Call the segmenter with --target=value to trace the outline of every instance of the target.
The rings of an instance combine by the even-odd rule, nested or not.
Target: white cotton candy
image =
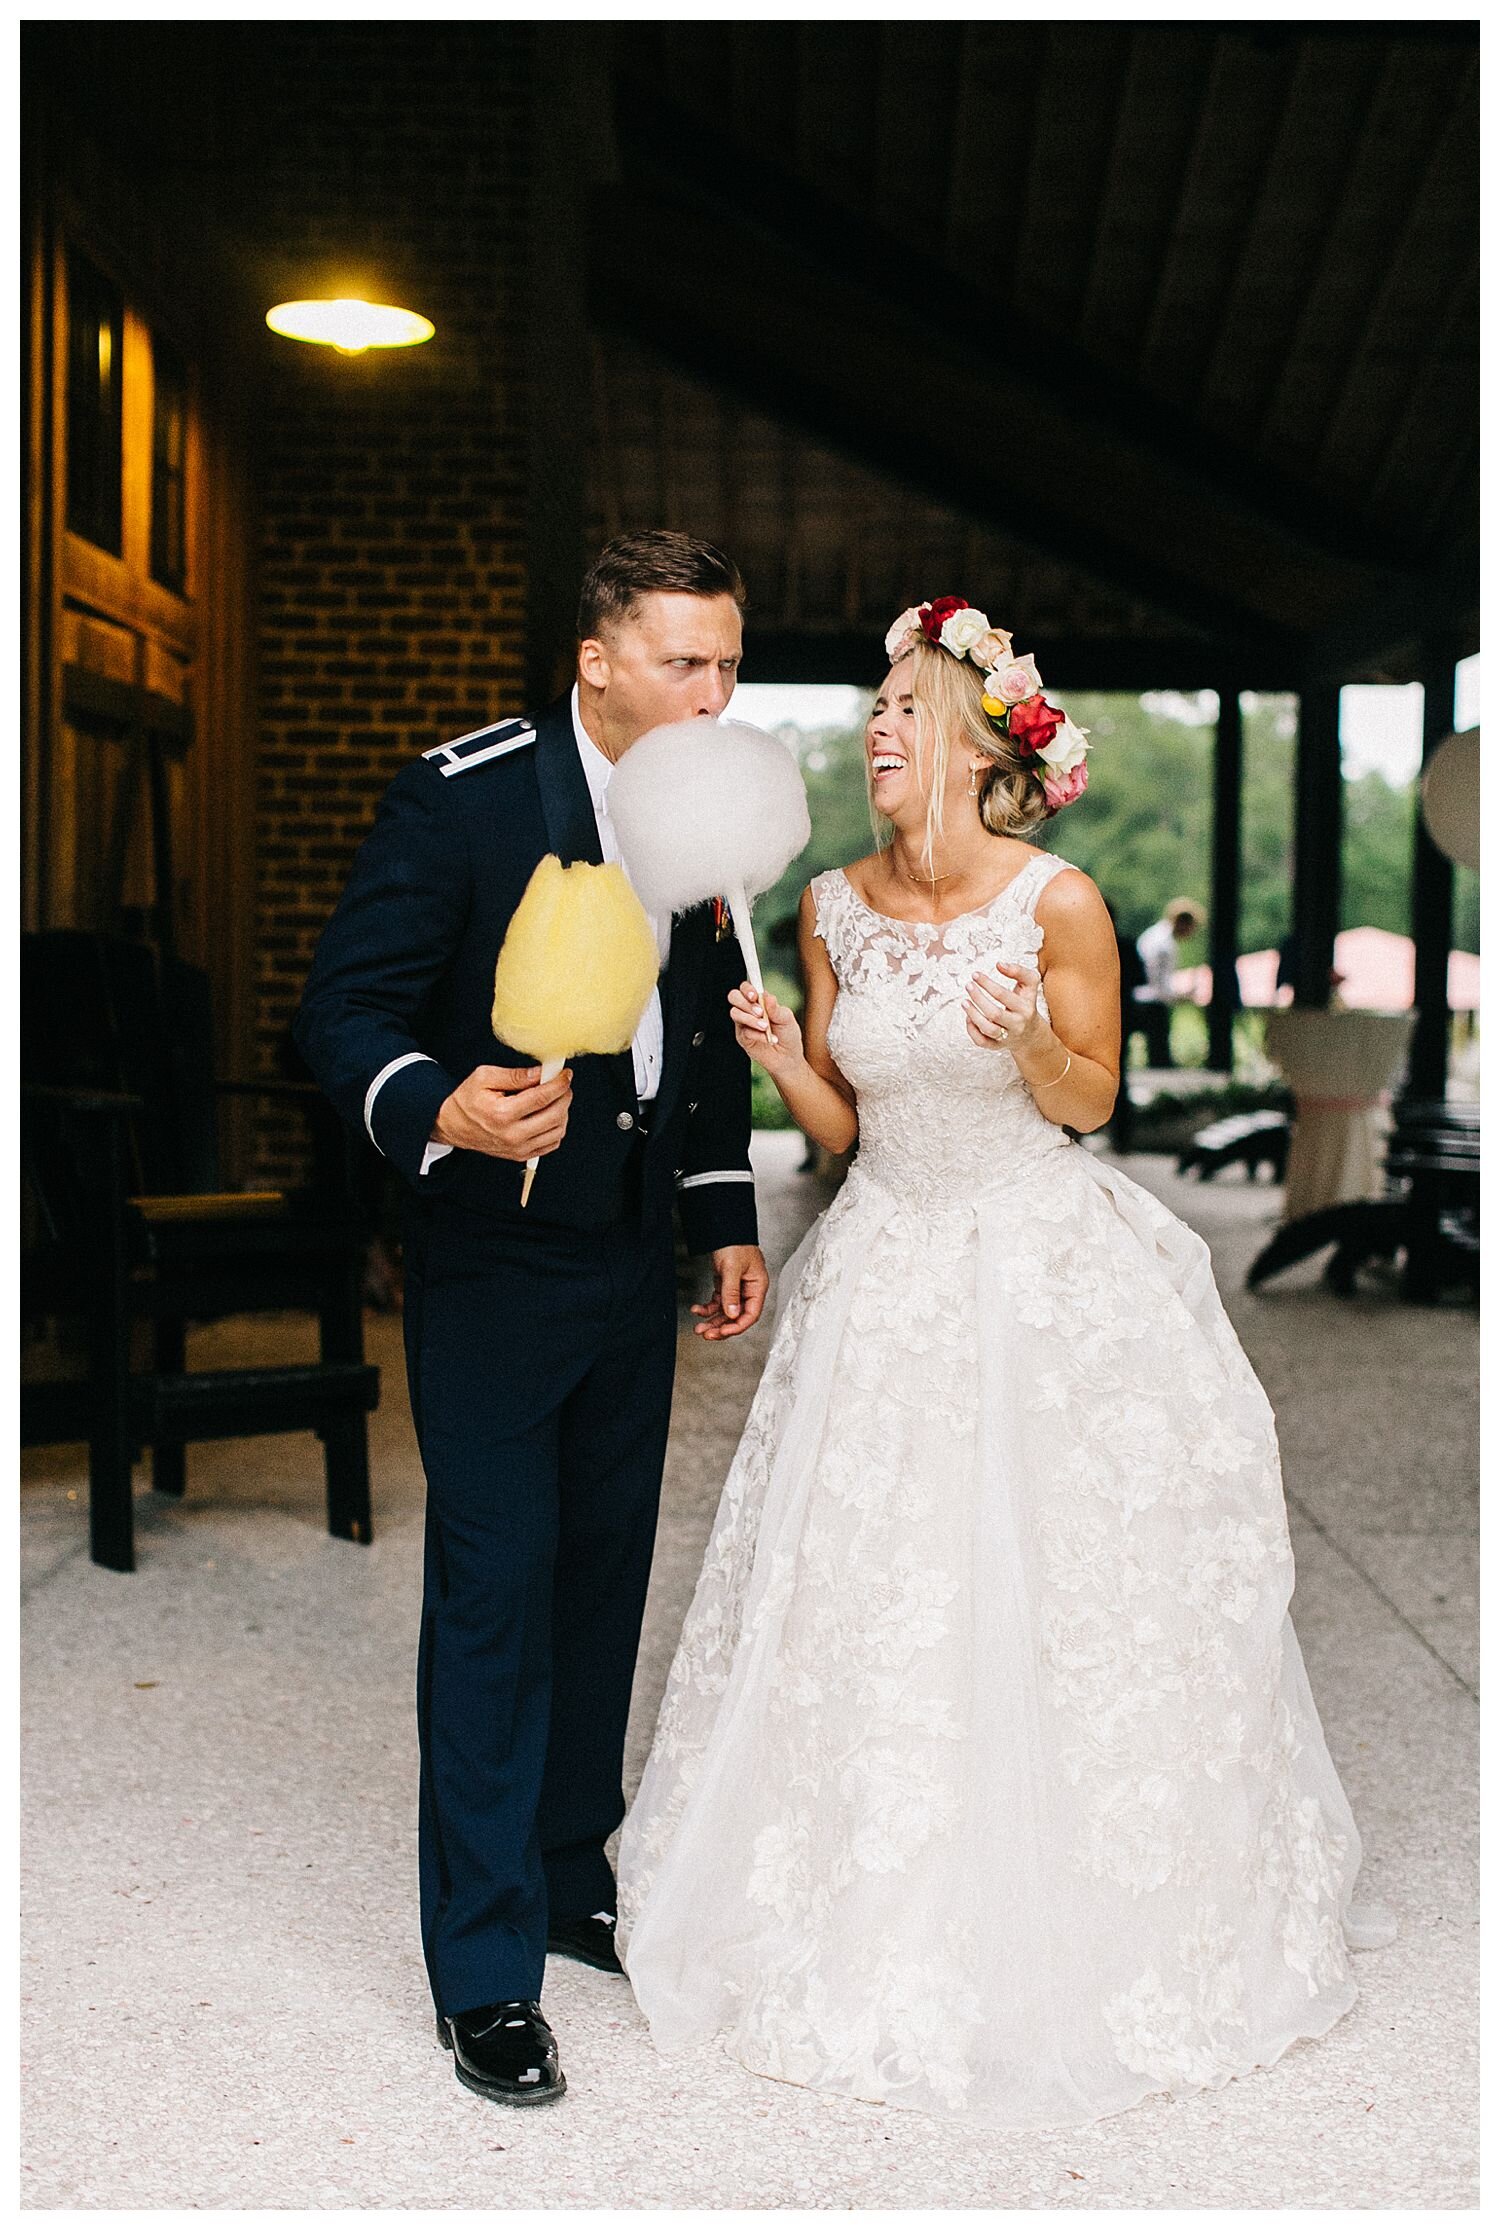
[[[810,839],[810,823],[802,775],[788,747],[750,724],[698,719],[656,728],[630,746],[617,765],[608,785],[607,806],[633,886],[648,911],[677,912],[720,894],[753,898],[771,887]]]

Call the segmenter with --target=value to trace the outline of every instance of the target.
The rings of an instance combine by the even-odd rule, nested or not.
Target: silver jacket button
[[[622,1110],[616,1117],[617,1127],[623,1131],[629,1131],[634,1128],[635,1120],[631,1114]]]
[[[705,1037],[705,1033],[701,1030],[694,1033],[691,1040],[691,1045],[695,1048],[699,1047],[704,1043]]]

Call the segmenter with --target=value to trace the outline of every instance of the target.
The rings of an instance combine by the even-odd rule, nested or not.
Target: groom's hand
[[[483,1065],[474,1070],[440,1107],[433,1132],[434,1141],[518,1162],[555,1151],[565,1134],[571,1098],[571,1069],[564,1068],[558,1077],[542,1085],[539,1068],[513,1069]]]
[[[761,1250],[755,1246],[733,1246],[713,1251],[715,1289],[709,1303],[693,1305],[691,1313],[701,1320],[694,1328],[698,1336],[712,1341],[732,1337],[750,1329],[761,1315],[769,1288],[769,1273]]]

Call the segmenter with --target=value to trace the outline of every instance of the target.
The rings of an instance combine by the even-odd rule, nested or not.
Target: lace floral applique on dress
[[[840,870],[814,879],[817,924],[838,980],[829,1047],[858,1096],[859,1148],[845,1186],[784,1268],[771,1351],[727,1480],[640,1789],[621,1836],[621,1944],[636,1994],[664,2050],[719,2034],[746,2066],[789,2081],[1017,2128],[1090,2121],[1159,2091],[1210,2088],[1327,2029],[1354,2000],[1348,1949],[1360,1841],[1325,1744],[1288,1614],[1293,1575],[1272,1413],[1217,1297],[1204,1243],[1141,1188],[1044,1118],[1011,1057],[968,1039],[961,994],[976,966],[1038,960],[1038,894],[1068,863],[1039,854],[992,904],[942,926],[892,921],[864,905]]]

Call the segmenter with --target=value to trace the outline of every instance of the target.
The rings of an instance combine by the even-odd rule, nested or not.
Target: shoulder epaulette
[[[509,753],[535,740],[536,729],[523,719],[509,719],[486,727],[423,752],[423,757],[436,763],[442,775],[448,777],[464,773],[473,767]]]

